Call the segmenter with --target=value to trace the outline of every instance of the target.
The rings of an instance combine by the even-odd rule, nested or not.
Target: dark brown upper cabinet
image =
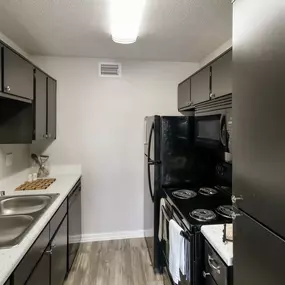
[[[217,60],[212,63],[211,68],[212,69],[211,74],[211,84],[212,88],[210,96],[211,100],[220,96],[227,95],[232,93],[232,49],[225,54]]]
[[[187,79],[179,84],[178,87],[178,108],[179,110],[192,105],[191,98],[191,92],[190,87],[191,89],[191,82],[189,77],[188,79]]]
[[[57,105],[56,101],[57,99],[56,94],[57,96],[57,82],[53,79],[49,77],[47,80],[47,135],[49,139],[56,139],[56,121],[57,117],[56,115]]]
[[[191,99],[194,105],[195,104],[196,104],[209,99],[210,91],[210,67],[208,66],[203,69],[191,77]]]
[[[49,139],[56,139],[56,81],[48,76],[40,70],[36,69],[35,72],[35,82],[34,84],[35,88],[34,111],[34,140]]]
[[[34,109],[34,139],[37,140],[46,139],[47,137],[47,80],[48,76],[39,70],[37,68],[35,71],[35,88]]]
[[[3,90],[1,91],[9,95],[12,95],[24,98],[24,99],[33,100],[33,96],[34,92],[33,87],[33,65],[27,61],[19,55],[8,48],[4,46],[3,51],[3,58],[2,56],[3,64],[2,70],[3,72],[3,80],[2,84]]]

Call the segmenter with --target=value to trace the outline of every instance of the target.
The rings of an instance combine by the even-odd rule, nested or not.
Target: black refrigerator
[[[146,243],[148,248],[152,264],[155,272],[161,272],[162,268],[162,261],[158,234],[160,207],[160,199],[163,194],[162,188],[182,187],[193,183],[191,176],[192,170],[194,163],[194,117],[178,116],[154,116],[145,118],[144,167],[144,231]]]
[[[233,165],[233,200],[236,206],[237,216],[234,222],[234,285],[255,285],[284,284],[285,232],[285,90],[285,0],[236,0],[233,4],[233,65],[234,69],[233,88],[233,152],[234,156]]]

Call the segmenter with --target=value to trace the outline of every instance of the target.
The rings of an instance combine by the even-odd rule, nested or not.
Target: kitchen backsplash
[[[1,179],[5,178],[25,169],[25,168],[29,167],[31,162],[30,157],[30,145],[12,145],[9,144],[5,145],[0,145],[0,179]],[[12,153],[12,165],[8,166],[6,166],[6,155],[10,153]]]

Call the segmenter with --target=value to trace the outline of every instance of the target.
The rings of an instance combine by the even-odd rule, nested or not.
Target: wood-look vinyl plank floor
[[[148,251],[144,239],[131,239],[127,240],[123,240],[107,241],[81,244],[79,251],[67,280],[63,285],[163,285],[163,280],[161,275],[154,274],[149,257]]]

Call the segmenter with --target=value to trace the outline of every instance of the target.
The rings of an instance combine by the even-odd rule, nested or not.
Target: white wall
[[[227,50],[232,47],[232,39],[230,39],[224,43],[219,47],[203,59],[200,63],[200,68],[204,66],[216,58]]]
[[[98,77],[98,59],[80,58],[33,57],[33,61],[58,80],[58,136],[56,141],[51,145],[47,147],[46,153],[51,156],[51,162],[58,164],[67,163],[81,163],[83,167],[83,230],[85,234],[92,234],[143,230],[143,139],[144,117],[148,115],[160,114],[177,115],[177,84],[196,70],[200,65],[191,63],[180,63],[125,61],[122,66],[123,76],[119,79],[102,78]],[[45,146],[36,145],[32,148],[36,150]]]
[[[28,167],[30,163],[29,155],[30,153],[29,149],[29,145],[1,145],[0,143],[0,179],[11,175]],[[27,57],[28,55],[19,47],[12,41],[3,34],[0,31],[0,40],[1,40],[16,50],[23,55]],[[5,161],[6,155],[7,153],[11,153],[12,151],[13,155],[13,165],[8,167],[6,167]]]

